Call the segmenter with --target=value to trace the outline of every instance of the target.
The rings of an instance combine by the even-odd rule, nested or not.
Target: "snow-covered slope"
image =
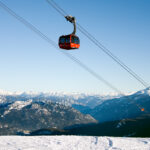
[[[48,102],[34,102],[31,100],[27,100],[29,101],[15,101],[9,104],[1,105],[0,106],[0,135],[16,135],[22,133],[28,133],[37,130],[45,128],[52,128],[63,129],[64,127],[73,126],[79,124],[97,123],[97,122],[94,118],[89,115],[85,115],[76,110],[69,106],[62,105],[58,103]]]
[[[0,139],[0,150],[149,150],[150,148],[150,138],[122,138],[104,137],[97,137],[77,136],[42,136],[35,137],[37,136],[31,137],[11,136],[1,136]]]
[[[111,99],[106,101],[103,101],[103,103],[97,106],[89,112],[88,113],[95,118],[95,119],[100,121],[101,122],[110,121],[119,120],[127,118],[134,118],[146,113],[149,113],[150,111],[150,88],[148,88],[143,90],[142,90],[135,93],[131,95],[125,96],[118,98]],[[142,111],[138,108],[143,108],[147,111]]]
[[[32,102],[32,100],[27,100],[29,101],[16,101],[10,105],[8,110],[4,112],[4,115],[8,114],[8,113],[12,111],[10,110],[17,109],[15,110],[20,110],[24,107],[26,107],[26,106],[31,104]]]

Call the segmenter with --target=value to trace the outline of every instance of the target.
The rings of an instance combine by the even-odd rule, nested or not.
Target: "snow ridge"
[[[32,100],[27,100],[29,101],[16,101],[12,104],[10,105],[8,110],[4,112],[4,115],[6,115],[11,112],[12,109],[20,110],[24,107],[31,104],[32,102]]]
[[[134,94],[138,95],[146,95],[150,96],[150,87],[149,87],[145,89],[137,92],[137,93]]]

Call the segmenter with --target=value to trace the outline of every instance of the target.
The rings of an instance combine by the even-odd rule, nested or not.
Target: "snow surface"
[[[99,137],[79,136],[35,136],[31,137],[23,136],[0,136],[0,150],[150,150],[150,138],[128,138],[122,137],[124,138],[118,137],[120,138],[110,137]]]

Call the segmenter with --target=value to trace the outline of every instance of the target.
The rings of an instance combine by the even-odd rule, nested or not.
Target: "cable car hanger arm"
[[[75,17],[73,17],[69,15],[64,17],[67,18],[65,19],[71,23],[73,23],[74,27],[74,29],[72,33],[73,34],[75,35],[76,31],[76,21]]]

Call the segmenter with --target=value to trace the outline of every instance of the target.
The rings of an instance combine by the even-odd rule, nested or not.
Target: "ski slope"
[[[0,136],[0,150],[150,150],[150,138],[128,138],[122,137],[124,138],[106,137],[98,137],[78,136],[34,136],[30,137],[26,136]]]

